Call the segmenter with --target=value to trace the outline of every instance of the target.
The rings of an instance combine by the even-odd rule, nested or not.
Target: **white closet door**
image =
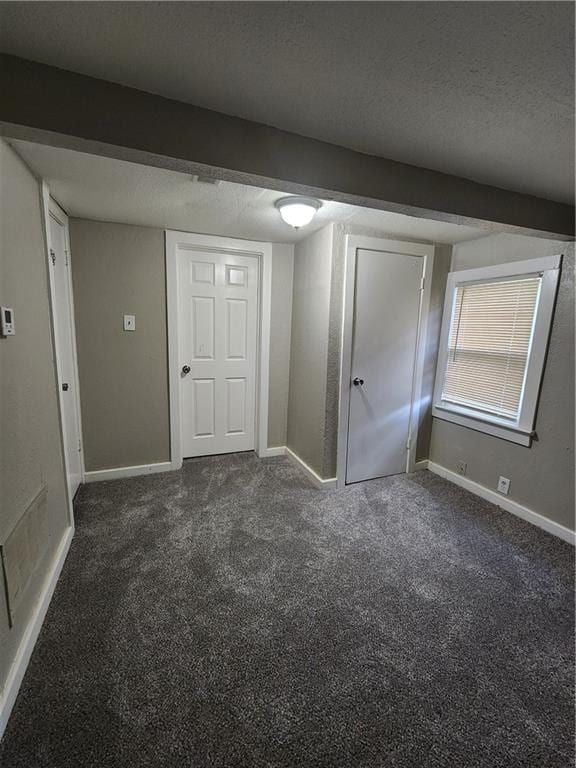
[[[71,286],[70,261],[67,243],[67,219],[55,204],[51,202],[49,216],[50,238],[50,267],[52,271],[54,328],[59,377],[59,386],[61,390],[62,424],[68,481],[71,497],[73,498],[82,480],[82,470],[80,420],[78,408],[78,389],[74,353],[74,326],[73,309],[71,301]]]
[[[354,320],[346,482],[350,483],[405,472],[406,466],[417,337],[419,307],[424,258],[390,252],[358,249],[356,261]]]
[[[257,350],[258,289],[258,260],[253,257],[221,253],[202,252],[180,248],[178,254],[180,350],[181,426],[183,458],[250,450],[255,446],[255,409]]]

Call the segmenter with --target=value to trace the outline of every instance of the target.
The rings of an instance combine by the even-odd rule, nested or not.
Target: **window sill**
[[[493,419],[470,413],[465,410],[436,404],[432,409],[432,413],[433,417],[444,420],[512,442],[528,447],[531,445],[533,433],[522,429],[517,426],[504,423],[503,420]]]

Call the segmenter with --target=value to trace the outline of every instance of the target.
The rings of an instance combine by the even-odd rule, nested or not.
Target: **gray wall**
[[[47,486],[47,547],[33,574],[18,608],[13,627],[9,628],[4,583],[0,586],[0,688],[4,686],[11,665],[28,624],[57,548],[68,526],[66,491],[53,354],[47,273],[38,182],[12,150],[0,139],[0,303],[14,308],[16,336],[0,339],[0,541],[4,541],[42,486]]]
[[[285,446],[287,441],[287,426],[289,383],[293,275],[294,261],[294,246],[286,244],[272,244],[272,281],[270,347],[269,392],[268,447]]]
[[[75,219],[71,219],[70,227],[83,430],[86,470],[90,471],[168,461],[170,453],[164,232],[157,229]],[[272,260],[271,336],[268,446],[286,445],[293,255],[293,245],[273,244]],[[136,314],[136,332],[124,332],[122,328],[122,314]]]
[[[292,450],[320,476],[324,478],[326,396],[333,244],[333,227],[329,225],[296,244],[294,251],[294,268],[288,416],[287,445]]]
[[[337,445],[338,433],[342,326],[343,318],[346,235],[360,235],[398,240],[402,238],[371,228],[334,224],[298,243],[295,250],[294,286],[288,427],[288,446],[324,479],[336,477],[337,467]],[[431,310],[423,385],[425,408],[421,419],[417,448],[417,459],[428,457],[432,425],[431,406],[445,287],[451,256],[451,246],[436,246],[431,299]],[[413,242],[414,238],[403,238]]]
[[[434,418],[430,456],[432,461],[454,471],[459,460],[466,460],[468,478],[494,490],[500,474],[511,479],[509,497],[544,516],[574,530],[574,245],[503,234],[484,238],[455,246],[451,269],[457,270],[561,253],[565,254],[560,285],[536,422],[537,440],[528,448],[442,420]]]
[[[428,458],[430,449],[433,422],[432,415],[432,405],[442,319],[447,277],[450,270],[452,251],[452,246],[436,246],[432,279],[426,348],[422,386],[422,397],[421,412],[416,450],[416,460],[420,461]]]
[[[70,219],[70,229],[82,420],[86,470],[90,471],[170,461],[164,237],[163,230],[82,220]],[[123,314],[136,314],[136,331],[127,333],[123,330]]]

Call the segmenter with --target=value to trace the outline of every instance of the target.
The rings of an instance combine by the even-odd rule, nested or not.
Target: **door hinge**
[[[421,279],[421,281],[420,290],[423,291],[424,289],[425,283],[425,279],[427,279],[423,276]]]
[[[408,438],[406,446],[407,451],[408,450],[410,450],[411,446],[411,438]]]
[[[53,266],[55,265],[56,257],[54,250],[50,249],[50,255],[52,262]]]
[[[69,263],[68,258],[68,251],[66,250],[64,251],[65,255],[65,264],[67,267]]]
[[[82,451],[82,447],[80,438],[78,438],[78,452],[80,452]]]

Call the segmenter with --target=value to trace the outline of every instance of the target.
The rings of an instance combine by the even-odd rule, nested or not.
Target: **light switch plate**
[[[0,334],[5,337],[11,335],[15,335],[14,312],[12,308],[6,307],[0,307]]]
[[[135,315],[124,315],[124,330],[127,331],[135,331]]]

